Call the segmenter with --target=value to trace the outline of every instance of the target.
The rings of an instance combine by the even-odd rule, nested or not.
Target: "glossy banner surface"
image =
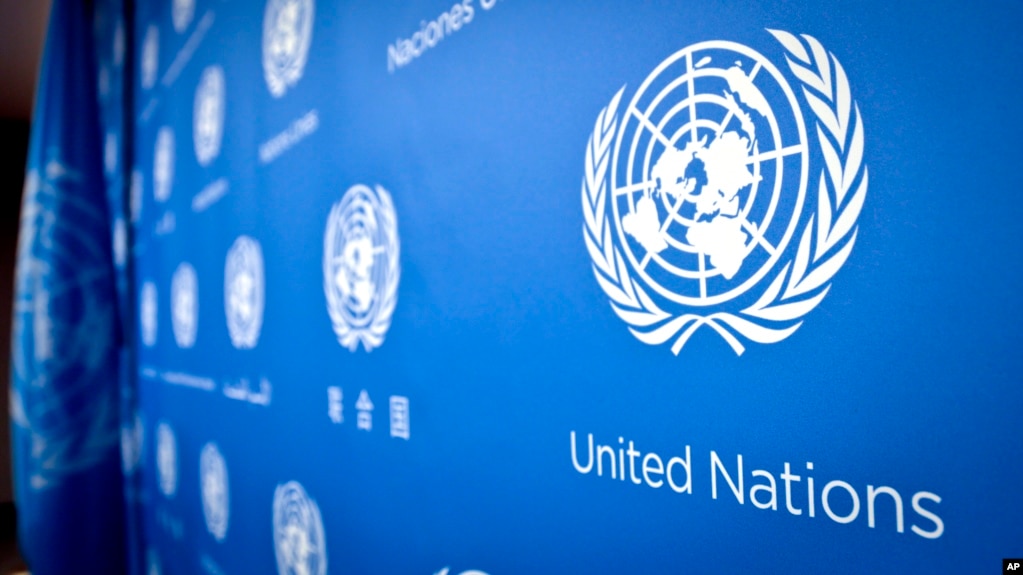
[[[148,567],[161,573],[714,573],[752,565],[768,572],[984,572],[1023,552],[1023,362],[1020,358],[1021,117],[1021,8],[1017,3],[725,2],[637,2],[181,0],[138,2],[133,25],[133,215],[139,409],[136,450]]]

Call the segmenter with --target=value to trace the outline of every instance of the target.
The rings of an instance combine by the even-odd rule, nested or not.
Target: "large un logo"
[[[226,464],[215,443],[210,442],[205,445],[201,451],[200,458],[200,481],[203,510],[206,523],[209,532],[218,541],[222,541],[226,535],[229,521],[229,485]]]
[[[277,487],[274,495],[273,510],[273,523],[275,550],[279,575],[325,575],[327,571],[327,553],[322,518],[316,502],[309,497],[299,482],[292,481]]]
[[[791,75],[785,74],[763,55],[745,46],[727,41],[702,42],[678,51],[659,64],[624,105],[621,89],[599,116],[587,150],[583,188],[584,234],[598,282],[610,299],[612,308],[642,342],[656,346],[672,341],[671,350],[677,355],[695,331],[705,325],[713,329],[740,355],[745,349],[743,340],[773,344],[791,335],[828,292],[832,278],[848,257],[856,238],[856,223],[866,192],[862,122],[842,66],[813,37],[770,31],[782,43]],[[790,87],[790,77],[798,81],[802,98]],[[812,165],[819,156],[823,165]]]
[[[264,76],[270,93],[277,98],[283,96],[287,89],[295,85],[302,76],[307,59],[312,35],[315,7],[314,0],[268,0],[265,11],[263,29],[263,62]]]
[[[95,209],[83,173],[52,158],[42,166],[32,165],[26,175],[21,214],[12,319],[10,413],[14,427],[32,447],[20,464],[32,490],[52,488],[72,476],[107,460],[118,439],[118,390],[110,385],[117,372],[118,339],[115,333],[117,306],[113,270],[110,266],[109,221],[103,212]]]
[[[197,277],[194,269],[188,262],[182,262],[177,268],[172,278],[171,291],[171,322],[175,340],[179,348],[185,349],[193,347],[196,339],[197,331],[198,306]]]
[[[195,94],[194,107],[193,136],[195,153],[198,163],[202,166],[208,166],[219,154],[222,141],[225,112],[225,83],[223,71],[220,67],[214,65],[206,68],[202,75]]]
[[[253,238],[241,235],[234,243],[228,252],[225,267],[225,308],[229,333],[233,346],[239,349],[249,349],[255,347],[259,337],[262,325],[265,296],[264,265],[260,244]]]
[[[326,228],[323,263],[325,295],[334,330],[341,345],[354,352],[361,341],[367,351],[380,346],[389,327],[396,302],[400,272],[399,243],[395,210],[390,194],[381,185],[373,189],[363,185],[355,185],[331,209]]]
[[[157,447],[156,459],[158,475],[158,482],[161,493],[169,499],[175,495],[177,487],[177,449],[175,436],[169,424],[165,422],[160,422],[157,427],[156,434]]]

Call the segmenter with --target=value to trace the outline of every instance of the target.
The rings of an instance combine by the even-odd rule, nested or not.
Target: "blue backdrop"
[[[130,166],[111,171],[130,192],[132,287],[137,413],[125,413],[123,429],[130,500],[140,502],[141,537],[132,545],[152,573],[318,573],[717,572],[753,564],[766,572],[986,572],[1023,551],[1023,374],[1019,261],[1023,116],[1014,96],[1023,86],[1018,3],[730,2],[378,2],[176,0],[138,2],[126,25],[115,2],[98,38],[99,70],[114,69],[122,26],[129,26]]]

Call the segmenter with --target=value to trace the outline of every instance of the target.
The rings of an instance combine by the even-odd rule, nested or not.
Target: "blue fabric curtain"
[[[12,436],[21,552],[35,575],[78,573],[126,573],[126,492],[122,473],[121,420],[133,421],[123,331],[127,275],[124,271],[128,231],[123,219],[123,149],[121,73],[126,52],[126,32],[119,4],[58,0],[53,3],[35,105],[23,201],[16,278],[12,359]],[[131,425],[125,427],[125,468],[135,445]],[[113,38],[110,46],[99,46],[97,37]]]

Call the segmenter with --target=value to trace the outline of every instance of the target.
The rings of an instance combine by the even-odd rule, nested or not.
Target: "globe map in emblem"
[[[315,7],[314,0],[268,0],[265,11],[263,29],[263,62],[264,76],[271,95],[278,98],[284,95],[288,87],[295,85],[303,73],[311,41]]]
[[[222,141],[225,112],[225,82],[223,70],[218,66],[213,65],[206,68],[203,72],[196,91],[194,105],[193,137],[195,152],[198,163],[202,166],[208,166],[219,154]]]
[[[698,44],[677,52],[662,63],[637,90],[620,123],[611,162],[613,192],[612,211],[622,249],[636,274],[659,294],[679,303],[695,306],[712,305],[733,298],[757,283],[772,267],[792,237],[799,222],[806,191],[808,156],[805,126],[794,95],[785,78],[768,60],[748,47],[729,42],[716,41]],[[768,103],[785,103],[779,110]]]
[[[356,185],[349,189],[338,203],[334,205],[329,216],[324,240],[324,287],[330,316],[340,343],[354,352],[360,341],[367,351],[380,345],[389,326],[396,301],[399,276],[399,246],[396,217],[390,194],[380,186],[373,189],[363,185]]]
[[[229,521],[229,515],[230,501],[228,475],[225,462],[215,443],[209,442],[203,448],[200,455],[200,483],[204,516],[208,530],[217,541],[222,541],[226,535]]]
[[[169,127],[164,126],[160,129],[157,135],[154,157],[153,167],[154,197],[157,202],[165,202],[171,194],[174,174],[175,148],[174,131]]]
[[[277,487],[274,495],[273,508],[273,523],[275,550],[279,575],[325,575],[327,571],[327,553],[322,518],[316,502],[309,498],[301,484],[292,481]]]
[[[240,236],[234,243],[228,253],[225,266],[225,309],[230,338],[235,348],[246,349],[255,347],[261,331],[265,298],[264,264],[260,245],[256,240],[248,236]]]
[[[197,333],[198,302],[197,285],[197,278],[194,268],[186,262],[182,262],[178,267],[173,275],[171,289],[171,321],[176,343],[181,348],[185,349],[190,348],[194,345]]]
[[[851,253],[867,187],[862,119],[841,64],[814,37],[767,29],[781,45],[791,75],[784,75],[770,60],[749,47],[729,41],[705,41],[680,50],[657,65],[627,101],[624,85],[599,114],[588,144],[582,185],[583,233],[595,276],[611,307],[638,340],[649,345],[670,344],[676,356],[702,325],[714,330],[740,356],[745,350],[744,341],[767,344],[783,341],[803,324],[803,317],[823,301],[834,277]],[[810,169],[819,170],[819,185],[808,195]],[[808,139],[806,121],[814,121],[816,138]],[[802,89],[798,99],[789,81]]]
[[[177,456],[176,441],[172,428],[165,422],[160,422],[157,428],[157,451],[156,455],[159,489],[168,498],[175,496],[177,485]]]

